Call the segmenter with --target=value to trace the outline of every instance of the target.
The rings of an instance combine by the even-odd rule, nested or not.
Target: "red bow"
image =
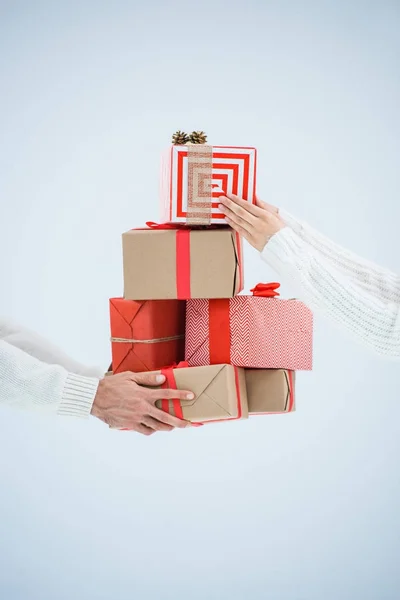
[[[189,365],[187,361],[181,361],[178,363],[174,363],[170,365],[162,367],[161,371],[165,370],[169,370],[179,368],[188,368],[189,366]]]
[[[279,296],[279,292],[275,290],[280,287],[280,284],[276,282],[272,282],[270,283],[260,283],[250,290],[253,294],[253,296],[264,297],[274,297]]]
[[[179,229],[187,227],[186,224],[182,223],[158,223],[150,221],[149,221],[145,223],[147,227],[153,229]]]

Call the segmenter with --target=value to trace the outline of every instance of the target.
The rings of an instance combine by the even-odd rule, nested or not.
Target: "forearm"
[[[82,376],[69,372],[61,366],[47,364],[35,358],[18,348],[0,339],[0,404],[8,405],[30,410],[37,410],[49,414],[69,415],[84,418],[89,416],[97,390],[99,382],[98,378]]]
[[[72,373],[89,377],[101,377],[103,372],[101,368],[90,367],[86,366],[71,358],[59,348],[48,340],[18,323],[15,323],[7,319],[0,317],[0,339],[20,349],[43,362],[62,366],[68,371]]]
[[[307,303],[312,309],[320,311],[327,315],[334,321],[344,327],[361,341],[379,354],[400,360],[400,303],[388,303],[385,299],[379,300],[376,294],[370,294],[356,285],[337,270],[294,232],[289,227],[285,227],[271,238],[262,253],[262,258],[266,262],[283,277],[287,277],[297,285],[299,297]]]
[[[298,236],[316,251],[336,270],[341,272],[347,277],[353,280],[356,285],[372,295],[388,303],[394,302],[396,303],[400,302],[400,277],[394,273],[360,257],[354,253],[347,250],[320,233],[306,223],[299,220],[288,212],[282,210],[280,213],[283,220]]]

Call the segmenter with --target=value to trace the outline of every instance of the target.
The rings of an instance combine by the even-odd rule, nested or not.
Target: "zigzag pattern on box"
[[[190,323],[190,327],[187,330],[185,336],[185,359],[190,366],[202,366],[210,364],[209,341],[209,331],[208,327],[209,319],[209,301],[206,299],[194,299],[186,302],[186,323]]]
[[[257,368],[282,368],[294,370],[301,369],[308,370],[312,368],[312,333],[313,325],[311,312],[302,302],[287,300],[266,299],[258,297],[238,296],[230,300],[231,348],[231,361],[233,365]],[[265,309],[268,301],[268,310]],[[253,327],[256,322],[258,327]]]
[[[231,345],[230,363],[238,366],[260,368],[283,368],[293,370],[312,370],[312,347],[313,319],[312,312],[300,301],[269,299],[242,295],[230,299]],[[195,299],[187,302],[186,317],[186,339],[185,356],[190,366],[210,365],[209,336],[209,301],[205,299]]]

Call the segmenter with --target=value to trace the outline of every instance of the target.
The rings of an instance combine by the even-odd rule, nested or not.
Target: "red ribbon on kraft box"
[[[157,223],[150,221],[146,222],[147,228],[157,230],[176,230],[176,276],[177,300],[183,300],[191,298],[191,271],[190,266],[191,262],[190,257],[190,237],[191,229],[184,224],[178,223]],[[239,234],[235,231],[239,268],[239,289],[243,289],[243,264],[241,254],[241,239]],[[218,229],[217,225],[211,225],[206,229]]]
[[[173,370],[177,368],[189,368],[188,362],[182,361],[175,365],[165,367],[161,369],[161,374],[165,376],[165,381],[161,387],[165,389],[177,389],[177,387]],[[183,414],[182,407],[179,399],[173,399],[172,403],[174,411],[176,417],[182,420],[184,419]],[[163,399],[161,403],[161,409],[165,412],[169,414],[169,399]],[[192,422],[191,425],[195,427],[199,427],[203,425],[203,423],[198,423]]]
[[[173,371],[176,368],[186,368],[189,366],[187,362],[182,361],[176,365],[165,367],[161,369],[161,374],[165,376],[165,382],[160,386],[164,389],[177,389],[177,387]],[[174,411],[176,417],[183,420],[183,413],[181,404],[179,399],[173,399],[172,403]],[[169,413],[169,399],[163,399],[161,403],[161,409],[165,412]]]
[[[181,361],[179,364],[161,369],[161,373],[165,376],[166,380],[161,387],[165,389],[177,389],[176,383],[173,370],[177,368],[190,368],[186,361]],[[234,366],[236,397],[237,398],[238,416],[231,419],[216,419],[207,423],[212,423],[223,422],[229,420],[239,420],[242,416],[242,404],[240,392],[239,375],[238,368]],[[179,399],[173,399],[172,403],[174,411],[176,417],[183,420],[184,418],[181,404]],[[165,398],[162,402],[161,409],[165,412],[169,413],[169,400]],[[191,422],[191,426],[198,427],[205,425],[201,422]]]
[[[209,332],[210,364],[222,364],[230,362],[230,299],[213,299],[209,301]],[[260,283],[251,289],[252,295],[256,297],[274,298],[280,294],[276,291],[281,285],[275,281],[270,283]]]
[[[188,367],[188,362],[182,361],[177,364],[172,365],[161,369],[161,374],[165,376],[165,380],[161,387],[161,388],[166,389],[177,389],[176,383],[173,371],[173,369],[180,368],[184,368]],[[172,400],[175,416],[183,421],[183,414],[181,405],[179,399],[174,399]],[[169,400],[164,398],[161,402],[161,408],[164,412],[169,413]],[[122,428],[121,431],[127,431],[130,429]],[[199,427],[202,424],[198,424]]]
[[[167,223],[160,224],[151,221],[146,222],[147,228],[158,230],[176,230],[176,275],[177,299],[186,299],[191,297],[190,277],[190,228],[189,230],[186,225]]]
[[[161,387],[163,389],[177,389],[174,373],[174,369],[183,368],[190,368],[186,361],[182,361],[177,364],[161,368],[161,374],[165,376],[165,380]],[[238,415],[236,418],[228,419],[217,419],[210,422],[220,422],[228,420],[239,420],[242,416],[242,405],[239,380],[238,368],[234,366],[235,383],[238,411]],[[184,420],[182,407],[179,399],[172,399],[172,403],[175,415],[179,419]],[[161,404],[161,410],[169,414],[169,399],[162,399]],[[205,424],[201,422],[191,422],[192,427],[200,427]],[[120,431],[130,431],[126,428],[121,428]]]

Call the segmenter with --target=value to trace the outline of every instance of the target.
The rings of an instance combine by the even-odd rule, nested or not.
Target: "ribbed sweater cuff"
[[[300,232],[302,229],[302,223],[298,220],[292,215],[290,213],[283,209],[279,209],[279,214],[285,224],[292,228],[295,232]]]
[[[261,253],[262,259],[270,266],[280,273],[283,267],[284,269],[285,264],[293,264],[298,256],[299,253],[304,247],[302,240],[293,230],[288,227],[285,227],[275,234],[274,234],[266,245]]]
[[[68,373],[63,390],[61,402],[57,413],[64,416],[74,416],[80,418],[89,418],[92,407],[97,391],[100,379]]]

